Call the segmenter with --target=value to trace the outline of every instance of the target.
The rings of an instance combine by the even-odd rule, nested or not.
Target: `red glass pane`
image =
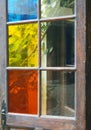
[[[9,70],[8,73],[8,110],[9,112],[20,113],[33,114],[37,114],[38,110],[38,72],[35,70]]]

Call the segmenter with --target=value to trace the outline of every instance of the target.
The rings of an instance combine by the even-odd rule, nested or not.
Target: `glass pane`
[[[41,17],[43,18],[52,17],[56,17],[61,16],[70,15],[74,14],[74,0],[41,0]]]
[[[38,105],[38,72],[35,70],[8,70],[8,110],[9,112],[20,113],[33,114],[37,114],[38,112],[38,107],[37,109]]]
[[[74,65],[75,60],[74,57],[75,48],[73,47],[75,47],[74,32],[74,21],[72,20],[68,20],[70,21],[61,21],[45,22],[41,22],[41,55],[42,63],[41,61],[42,66],[46,66],[51,67],[51,66],[55,67],[66,66],[70,66]]]
[[[8,0],[8,21],[11,22],[23,20],[36,19],[37,17],[37,2],[39,1],[35,0]]]
[[[73,72],[67,72],[51,71],[42,71],[42,76],[41,74],[42,81],[41,86],[42,84],[42,103],[41,101],[42,107],[41,105],[42,109],[42,115],[46,115],[59,116],[64,116],[73,117],[75,113],[75,107],[74,103],[75,104],[74,100],[75,94],[75,73]]]
[[[71,73],[65,73],[64,76],[66,80],[66,84],[67,84],[65,88],[65,93],[66,91],[65,96],[66,101],[65,99],[65,105],[73,109],[74,109],[74,105],[73,102],[74,104],[74,99],[75,93],[73,85],[75,79],[74,78],[74,72],[69,72]]]
[[[37,23],[30,23],[32,24],[28,24],[12,25],[8,26],[8,66],[29,66],[34,67],[38,66],[38,27]]]

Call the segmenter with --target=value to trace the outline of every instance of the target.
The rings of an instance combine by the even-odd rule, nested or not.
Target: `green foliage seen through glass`
[[[26,24],[16,25],[12,25],[8,26],[8,65],[11,66],[27,66],[34,67],[38,66],[38,30],[37,32],[38,28],[38,27],[37,23],[34,23],[30,24]]]

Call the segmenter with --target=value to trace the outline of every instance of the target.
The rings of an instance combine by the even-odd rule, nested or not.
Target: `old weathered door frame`
[[[61,130],[86,130],[85,123],[86,125],[85,110],[85,99],[86,101],[85,92],[85,66],[86,54],[85,50],[86,38],[86,24],[85,26],[86,20],[86,13],[85,15],[86,7],[86,0],[76,0],[76,17],[75,15],[76,23],[76,116],[74,119],[64,118],[58,119],[48,118],[36,117],[32,117],[28,115],[23,115],[7,113],[6,116],[6,126],[9,127],[35,128],[39,127],[40,128],[46,129]],[[6,43],[7,39],[6,28],[6,0],[1,0],[0,3],[0,87],[1,91],[2,101],[5,100],[7,104],[7,91],[6,82],[7,78],[6,71],[6,54],[7,56],[6,49]]]

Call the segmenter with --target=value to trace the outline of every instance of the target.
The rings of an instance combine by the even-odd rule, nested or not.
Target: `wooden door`
[[[6,129],[13,128],[29,129],[58,130],[85,130],[85,0],[68,0],[70,1],[62,0],[63,1],[55,0],[25,0],[21,1],[15,0],[1,0],[0,9],[0,15],[1,35],[0,40],[1,44],[0,51],[1,58],[0,59],[0,74],[1,80],[0,84],[2,91],[2,98],[6,103],[7,108],[6,115]]]

